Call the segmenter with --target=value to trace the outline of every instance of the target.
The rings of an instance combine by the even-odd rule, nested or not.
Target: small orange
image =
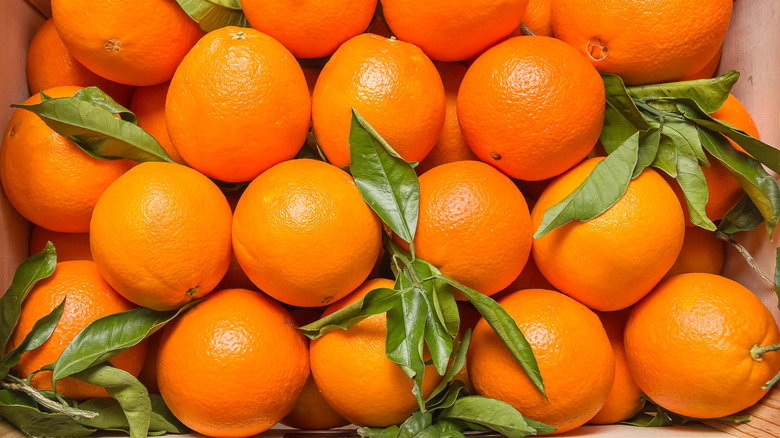
[[[760,349],[780,343],[780,331],[771,313],[753,293],[733,280],[707,273],[689,273],[676,276],[662,282],[644,299],[633,308],[625,329],[624,342],[630,371],[641,389],[651,400],[666,409],[681,415],[697,418],[715,418],[734,414],[754,404],[768,392],[761,388],[780,371],[780,352],[771,351],[761,354]]]
[[[663,278],[668,278],[682,273],[699,272],[715,274],[720,274],[723,268],[725,259],[725,243],[716,237],[712,231],[697,227],[686,227],[682,248],[678,257],[674,264]]]
[[[402,423],[419,406],[412,392],[413,383],[397,364],[388,359],[385,354],[386,332],[386,315],[382,313],[368,317],[347,330],[335,330],[311,342],[310,355],[312,375],[324,398],[333,409],[355,425],[383,427]],[[386,279],[373,279],[366,282],[345,298],[330,305],[322,316],[330,314],[357,300],[375,288],[393,288],[393,281]],[[422,389],[423,395],[427,396],[439,382],[441,378],[432,364],[425,367]]]
[[[208,294],[219,282],[227,270],[231,256],[230,238],[232,215],[225,197],[214,183],[196,171],[180,164],[157,162],[146,162],[135,166],[107,189],[96,205],[90,228],[90,245],[94,259],[101,273],[118,292],[134,303],[157,310],[171,310]]]
[[[61,318],[50,338],[39,347],[29,352],[24,353],[16,368],[22,379],[46,365],[54,363],[66,347],[79,332],[91,322],[101,317],[131,309],[137,307],[123,298],[101,277],[92,261],[84,260],[72,260],[58,263],[53,274],[49,277],[37,283],[23,302],[20,318],[9,342],[9,350],[20,343],[38,320],[48,314],[66,298],[66,301]],[[56,387],[58,392],[79,401],[96,397],[109,397],[103,388],[68,377],[57,381]],[[143,342],[110,359],[112,365],[137,377],[143,365],[147,352],[147,344]],[[32,379],[32,385],[38,389],[51,390],[51,371],[45,371],[36,374]]]
[[[421,50],[413,45],[393,38],[389,39],[373,34],[361,34],[342,44],[323,68],[315,86],[312,98],[312,130],[330,163],[342,167],[349,165],[349,135],[351,123],[351,108],[357,110],[366,121],[407,161],[420,161],[427,155],[437,141],[443,127],[445,115],[445,94],[441,79],[433,64]]]
[[[54,132],[34,113],[21,109],[15,109],[6,129],[0,152],[0,180],[7,196],[13,207],[31,222],[56,232],[81,233],[87,232],[93,209],[99,197],[110,184],[132,166],[133,162],[126,160],[104,160],[93,158],[80,149],[73,141]],[[44,90],[47,95],[54,98],[72,96],[81,87],[63,86]],[[35,104],[40,102],[40,94],[35,94],[23,103]]]
[[[139,126],[154,137],[166,151],[172,160],[180,164],[185,164],[178,152],[172,143],[168,134],[165,118],[165,106],[166,98],[169,86],[169,81],[156,85],[144,87],[138,87],[133,95],[129,108],[137,117]]]
[[[295,405],[290,413],[285,416],[280,422],[287,426],[302,429],[328,429],[348,425],[349,421],[336,412],[324,399],[311,374],[306,382],[300,395],[296,401]]]
[[[183,159],[191,166],[211,178],[229,182],[249,181],[275,164],[294,157],[304,143],[310,126],[311,102],[304,75],[299,64],[289,51],[273,38],[254,29],[229,26],[212,31],[202,38],[183,59],[170,83],[165,108],[165,117],[170,138]]]
[[[303,388],[309,373],[309,357],[304,337],[295,329],[297,325],[288,312],[276,302],[261,293],[240,289],[228,289],[214,292],[203,301],[166,326],[159,348],[157,367],[157,378],[161,395],[173,414],[187,426],[204,435],[224,437],[248,437],[266,430],[278,422],[291,410]]]
[[[381,246],[381,221],[363,200],[351,176],[333,165],[309,159],[297,159],[281,163],[264,172],[249,185],[237,203],[233,225],[233,246],[237,260],[250,279],[262,290],[279,301],[295,306],[314,307],[326,305],[347,295],[364,281],[376,262]]]
[[[55,232],[36,225],[34,225],[31,232],[29,244],[30,249],[29,254],[33,255],[43,251],[48,241],[53,243],[55,247],[58,262],[73,260],[92,260],[89,241],[89,233],[65,233]]]
[[[541,36],[524,36],[512,38],[494,46],[477,58],[465,75],[458,94],[458,116],[464,137],[476,155],[512,178],[524,180],[543,180],[562,173],[584,159],[596,143],[601,131],[605,106],[604,86],[598,72],[574,49],[557,39]]]
[[[481,319],[474,330],[467,358],[469,374],[478,393],[484,396],[499,399],[512,405],[525,416],[557,428],[556,433],[562,433],[582,425],[597,413],[604,403],[613,381],[615,362],[611,344],[598,317],[585,306],[558,292],[540,289],[517,291],[498,302],[516,322],[530,344],[536,358],[549,402],[534,385],[509,351],[485,320]]]

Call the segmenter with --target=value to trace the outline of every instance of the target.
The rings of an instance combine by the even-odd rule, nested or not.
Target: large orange
[[[352,108],[356,109],[375,130],[407,161],[420,161],[428,154],[436,142],[443,127],[445,115],[445,94],[441,79],[433,64],[423,52],[414,45],[398,40],[385,38],[374,34],[361,34],[342,44],[323,68],[315,86],[312,98],[312,128],[320,146],[331,163],[342,168],[350,163],[349,146],[349,134]]]
[[[682,273],[701,272],[715,274],[720,274],[723,268],[725,259],[725,242],[717,238],[713,232],[699,227],[686,227],[684,239],[682,247],[677,259],[674,264],[665,275],[664,278],[668,278]]]
[[[225,197],[214,183],[197,171],[178,164],[157,162],[146,162],[135,166],[107,189],[96,205],[90,228],[90,243],[93,257],[102,275],[119,293],[137,304],[157,310],[170,310],[206,295],[216,286],[227,270],[231,256],[230,238],[232,215]]]
[[[22,379],[44,366],[55,362],[66,347],[81,330],[94,320],[107,315],[125,311],[136,307],[117,293],[99,274],[94,263],[86,260],[72,260],[58,263],[52,276],[37,283],[23,303],[20,318],[9,342],[9,350],[20,343],[38,320],[48,314],[66,298],[66,302],[60,321],[49,339],[36,349],[23,354],[16,368]],[[57,391],[76,400],[98,397],[109,397],[103,388],[69,377],[57,381]],[[112,365],[137,376],[143,366],[147,352],[147,344],[143,342],[110,359]],[[51,391],[51,371],[37,373],[32,379],[32,385],[37,388]]]
[[[95,204],[102,193],[110,184],[132,166],[132,162],[125,160],[112,161],[93,158],[80,149],[73,141],[54,132],[34,113],[21,109],[15,109],[7,127],[0,150],[0,180],[7,196],[14,208],[30,221],[51,230],[60,232],[81,233],[88,231],[90,218]],[[71,97],[81,87],[63,86],[44,90],[50,97]],[[35,104],[40,102],[40,94],[35,94],[23,103]]]
[[[55,247],[58,262],[73,260],[92,260],[89,241],[89,233],[63,233],[52,231],[36,225],[34,225],[30,234],[29,247],[29,254],[33,255],[43,251],[48,242],[52,242]]]
[[[365,31],[370,24],[376,8],[377,0],[356,0],[322,1],[278,0],[271,2],[260,0],[242,0],[241,6],[252,27],[275,38],[291,51],[297,58],[318,58],[331,55],[346,40]]]
[[[752,292],[732,280],[716,275],[704,273],[690,273],[676,276],[661,283],[644,299],[633,308],[626,327],[624,342],[630,371],[643,392],[654,402],[675,413],[696,418],[714,418],[733,414],[754,404],[768,392],[761,388],[780,371],[780,352],[772,351],[760,354],[759,348],[780,344],[780,331],[770,312]]]
[[[249,185],[239,200],[233,223],[233,246],[238,262],[251,280],[262,290],[279,301],[296,306],[313,307],[326,305],[347,295],[365,280],[377,260],[381,245],[381,221],[363,200],[351,176],[340,169],[324,162],[307,159],[297,159],[278,164],[262,174]]]
[[[529,0],[463,0],[456,2],[441,0],[430,0],[422,2],[413,0],[382,0],[382,10],[386,21],[393,33],[400,39],[417,45],[432,59],[440,61],[457,61],[467,59],[477,55],[512,33],[522,20]]]
[[[230,26],[212,31],[199,41],[182,61],[170,83],[165,109],[165,117],[170,138],[183,159],[192,167],[212,178],[232,182],[249,181],[275,164],[294,157],[305,141],[310,124],[311,102],[304,75],[298,63],[289,51],[274,39],[253,29]]]
[[[257,434],[273,426],[291,410],[309,375],[309,357],[304,337],[294,328],[298,325],[286,310],[277,303],[261,293],[240,289],[228,289],[215,292],[165,328],[158,355],[157,378],[161,395],[174,415],[186,425],[201,434],[223,437],[245,437]]]
[[[510,179],[485,163],[478,161],[458,161],[438,166],[420,176],[420,199],[419,218],[413,243],[418,256],[435,265],[446,275],[486,295],[492,295],[507,286],[521,273],[530,253],[532,233],[529,213],[524,197]]]
[[[58,34],[52,19],[48,19],[38,30],[30,43],[27,54],[26,67],[28,86],[31,94],[36,94],[42,91],[56,86],[71,85],[83,87],[96,86],[109,95],[120,104],[126,106],[129,102],[134,89],[132,86],[117,83],[99,76],[85,67],[74,58],[68,51]]]
[[[554,35],[572,45],[600,71],[619,74],[628,85],[675,81],[700,70],[709,62],[725,37],[732,11],[733,0],[552,0],[552,24]]]
[[[708,63],[699,70],[691,73],[680,79],[682,81],[690,80],[705,79],[712,78],[715,74],[721,58],[722,52],[722,46],[720,46],[716,52],[712,57]]]
[[[169,85],[168,81],[157,85],[142,87],[138,87],[134,93],[129,107],[130,111],[134,113],[138,120],[138,126],[153,136],[165,150],[173,161],[181,164],[185,164],[183,160],[170,139],[167,129],[165,118],[165,104]]]
[[[101,76],[116,82],[141,86],[152,85],[169,80],[184,56],[203,34],[197,23],[190,18],[174,0],[126,0],[119,2],[83,0],[52,0],[51,5],[53,18],[59,34],[71,54],[89,69]]]
[[[336,330],[311,342],[310,355],[312,375],[323,396],[330,406],[355,425],[382,427],[401,423],[419,406],[412,392],[413,384],[401,368],[385,356],[386,330],[386,315],[382,313],[368,317],[347,330]],[[372,279],[363,284],[347,297],[329,306],[323,316],[330,314],[357,300],[374,288],[393,288],[393,281],[386,279]],[[433,365],[428,365],[425,369],[422,388],[424,396],[428,395],[441,379]]]
[[[572,167],[586,156],[596,143],[601,132],[605,103],[603,83],[598,73],[581,55],[560,40],[542,36],[525,36],[512,38],[493,47],[484,53],[471,65],[462,82],[458,96],[458,116],[466,141],[478,157],[511,177],[524,180],[540,180],[553,177]]]
[[[594,309],[605,311],[617,310],[630,306],[649,292],[672,266],[682,246],[685,228],[681,206],[673,191],[662,177],[652,169],[646,169],[640,176],[632,180],[622,199],[596,218],[586,222],[572,221],[535,240],[532,250],[534,259],[543,275],[558,289]],[[586,161],[552,182],[542,194],[531,213],[534,230],[539,228],[545,211],[563,199],[581,183],[602,158],[594,158]]]
[[[615,365],[612,347],[599,319],[591,310],[574,300],[557,292],[543,289],[528,289],[511,294],[499,302],[516,322],[530,344],[536,358],[549,402],[534,385],[484,318],[480,320],[474,330],[467,358],[470,379],[479,394],[507,402],[529,418],[557,427],[556,433],[562,433],[582,425],[597,413],[604,403],[612,385]]]

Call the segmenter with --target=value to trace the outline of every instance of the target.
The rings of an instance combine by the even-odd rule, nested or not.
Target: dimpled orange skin
[[[720,274],[723,268],[725,259],[725,242],[717,238],[713,232],[699,227],[686,227],[683,245],[679,255],[674,264],[665,275],[664,279],[683,273],[700,272],[715,274]]]
[[[504,401],[512,405],[527,417],[557,427],[556,433],[562,433],[582,425],[597,413],[604,403],[612,384],[615,365],[613,351],[606,333],[597,316],[585,306],[558,292],[541,289],[527,289],[510,294],[499,302],[514,319],[530,344],[539,366],[549,403],[534,385],[484,318],[479,321],[473,333],[467,357],[467,364],[471,380],[479,394]]]
[[[708,63],[723,41],[727,31],[732,11],[733,0],[552,0],[552,25],[555,36],[570,44],[593,63],[599,71],[618,74],[629,85],[675,81],[700,70]],[[607,46],[602,51],[599,46]]]
[[[312,375],[323,396],[330,406],[355,425],[383,427],[402,423],[419,406],[412,392],[413,383],[396,363],[385,356],[386,332],[386,314],[382,313],[368,317],[347,330],[335,330],[311,342],[310,355]],[[328,315],[359,299],[375,288],[393,288],[394,281],[379,278],[367,281],[348,296],[328,307],[323,315]],[[433,364],[426,366],[422,387],[423,396],[428,396],[441,379]]]
[[[522,23],[536,35],[549,36],[553,36],[551,18],[552,0],[528,0],[528,5]],[[513,32],[512,36],[519,36],[523,35],[521,27],[519,27]]]
[[[510,179],[488,165],[478,161],[459,161],[438,166],[420,176],[420,212],[414,240],[416,255],[440,268],[441,272],[464,284],[486,295],[491,295],[505,288],[520,274],[529,257],[532,240],[531,224],[526,202],[522,194]],[[401,239],[394,235],[397,242],[402,243]]]
[[[225,197],[214,183],[193,169],[175,163],[145,162],[136,166],[108,188],[96,206],[90,229],[90,245],[94,259],[101,273],[118,292],[136,304],[158,310],[172,310],[208,294],[219,282],[227,270],[231,256],[231,211]]]
[[[351,176],[340,169],[324,162],[307,159],[297,159],[278,164],[262,174],[249,185],[239,200],[235,212],[233,226],[233,246],[237,260],[248,277],[263,291],[278,300],[291,305],[303,307],[318,307],[342,298],[351,292],[365,280],[375,263],[381,247],[381,223],[377,216],[363,200]]]
[[[673,264],[682,247],[685,227],[681,207],[671,188],[661,176],[651,169],[646,169],[640,176],[632,180],[621,200],[599,216],[586,222],[572,221],[535,240],[532,250],[534,259],[540,271],[556,288],[595,310],[610,311],[628,307],[640,299],[656,285]],[[556,204],[575,189],[602,158],[594,158],[584,162],[552,182],[542,194],[531,213],[534,231],[539,229],[545,211]]]
[[[766,352],[759,362],[750,356],[753,346],[764,347],[780,343],[780,332],[770,312],[754,294],[733,280],[707,273],[689,273],[679,275],[664,281],[634,307],[626,326],[624,342],[629,366],[632,374],[642,390],[650,399],[664,408],[682,415],[698,418],[715,418],[733,414],[751,406],[767,393],[762,387],[780,371],[780,352]]]
[[[318,58],[331,55],[346,40],[365,31],[370,24],[376,8],[377,0],[332,0],[326,1],[310,0],[306,1],[294,0],[278,0],[271,2],[260,0],[243,0],[241,4],[243,11],[252,27],[275,38],[291,51],[296,58]]]
[[[510,177],[525,180],[542,180],[561,174],[584,158],[596,144],[602,128],[605,100],[603,83],[597,71],[571,47],[559,40],[542,36],[526,36],[512,38],[494,46],[477,58],[465,75],[458,94],[458,116],[463,134],[470,147],[481,160],[497,168]]]
[[[180,164],[185,164],[179,153],[173,145],[168,134],[165,118],[165,105],[169,84],[170,83],[167,82],[156,85],[136,88],[129,106],[130,111],[134,113],[138,120],[138,126],[153,136],[165,150],[172,160]]]
[[[412,0],[382,0],[382,12],[389,27],[398,38],[418,46],[432,59],[439,61],[458,61],[467,59],[477,55],[512,33],[522,20],[529,0],[465,0],[454,2],[443,0],[430,0],[423,2]]]
[[[116,82],[140,86],[154,85],[169,80],[187,52],[204,33],[196,22],[189,17],[177,3],[169,0],[125,0],[121,2],[97,2],[89,0],[53,0],[51,4],[53,18],[59,34],[73,56],[88,68],[99,75]]]
[[[30,249],[29,254],[33,255],[43,251],[48,241],[50,241],[54,244],[58,262],[73,260],[92,260],[89,242],[89,233],[61,233],[52,231],[36,225],[34,225],[30,235],[29,245]]]
[[[66,303],[56,328],[48,340],[35,350],[24,353],[16,368],[21,378],[25,378],[33,372],[44,366],[55,362],[65,348],[80,331],[95,319],[111,314],[125,311],[136,307],[113,290],[100,275],[92,261],[82,260],[59,262],[53,274],[35,285],[23,303],[19,321],[9,341],[9,350],[16,347],[30,331],[38,320],[48,314],[66,298]],[[57,392],[80,401],[89,398],[109,396],[104,388],[68,377],[57,381]],[[147,356],[147,342],[143,342],[110,359],[111,364],[137,377]],[[51,371],[37,373],[32,379],[32,385],[38,389],[51,390]]]
[[[313,132],[330,163],[340,167],[349,166],[349,135],[353,107],[406,161],[420,161],[431,151],[440,134],[445,120],[445,93],[440,76],[430,59],[416,46],[399,40],[390,39],[373,34],[361,34],[342,44],[323,68],[315,86],[312,98],[312,124]]]
[[[170,83],[165,109],[166,123],[171,140],[182,157],[189,165],[212,178],[229,182],[249,181],[275,164],[294,157],[305,141],[311,121],[311,102],[304,75],[297,61],[288,50],[273,38],[254,29],[229,26],[211,32],[202,38],[183,59]]]
[[[296,329],[297,324],[282,306],[261,293],[240,289],[228,289],[215,292],[166,327],[159,347],[157,369],[160,393],[173,414],[186,425],[202,435],[226,437],[245,437],[257,434],[272,427],[291,410],[309,375],[309,357],[305,339]]]
[[[54,132],[34,113],[21,109],[15,109],[8,124],[0,151],[0,178],[7,197],[16,210],[30,221],[53,231],[77,233],[87,232],[93,209],[99,197],[110,184],[132,166],[133,162],[126,160],[109,161],[93,158],[80,149],[73,141]],[[73,86],[62,86],[44,90],[49,97],[69,97],[82,88]],[[40,94],[35,94],[23,104],[35,104],[40,102]]]

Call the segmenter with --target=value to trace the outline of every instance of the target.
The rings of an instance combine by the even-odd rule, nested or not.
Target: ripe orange
[[[367,318],[347,330],[336,330],[310,342],[310,358],[312,375],[324,398],[333,409],[352,423],[361,426],[373,426],[382,427],[401,423],[419,406],[412,392],[413,383],[397,364],[388,359],[385,354],[386,326],[386,314],[377,314]],[[330,314],[361,298],[373,288],[393,288],[393,281],[385,279],[372,279],[363,284],[347,297],[329,306],[323,316]],[[426,366],[423,381],[423,395],[427,396],[435,387],[441,378],[432,364]]]
[[[445,92],[445,119],[443,128],[437,141],[433,148],[419,164],[415,169],[418,175],[438,165],[450,162],[466,160],[479,160],[469,147],[461,131],[457,115],[457,95],[460,84],[467,70],[462,64],[436,62],[435,65],[441,77]]]
[[[162,338],[163,330],[158,330],[144,341],[148,344],[148,350],[145,362],[138,376],[138,380],[146,387],[149,393],[159,394],[159,387],[157,381],[157,360],[160,342]]]
[[[298,159],[280,163],[262,174],[249,185],[241,197],[235,210],[233,225],[233,246],[238,262],[251,280],[262,290],[279,301],[296,306],[313,307],[326,305],[347,295],[365,280],[375,263],[381,246],[381,223],[377,216],[363,200],[351,176],[338,168],[324,162],[307,159]]]
[[[305,339],[295,328],[297,324],[283,307],[261,293],[240,289],[228,289],[214,292],[206,299],[166,326],[160,345],[157,368],[160,393],[173,414],[186,425],[201,434],[224,437],[245,437],[257,434],[273,426],[291,410],[309,375],[309,359]]]
[[[552,0],[528,0],[528,5],[522,23],[524,25],[536,35],[545,36],[553,36],[551,20]],[[511,34],[514,36],[519,36],[523,35],[521,28],[519,27]]]
[[[599,71],[619,74],[628,85],[675,81],[700,70],[708,63],[723,41],[727,31],[732,11],[732,0],[697,0],[689,1],[667,0],[552,0],[552,25],[555,36],[570,44],[586,57]]]
[[[597,142],[603,122],[605,99],[603,83],[597,71],[575,50],[559,40],[542,36],[525,36],[512,38],[493,47],[477,58],[464,77],[458,96],[458,116],[463,134],[469,145],[478,157],[511,177],[524,180],[540,180],[553,177],[572,167],[584,158]]]
[[[31,94],[36,94],[43,90],[57,86],[70,85],[83,87],[96,86],[122,105],[127,106],[133,93],[134,88],[128,85],[116,83],[97,75],[78,62],[68,51],[58,34],[52,19],[48,19],[38,30],[30,43],[27,54],[26,67],[28,86]]]
[[[185,164],[175,147],[172,143],[168,134],[165,117],[165,106],[166,98],[169,86],[169,81],[156,85],[144,87],[138,87],[133,95],[129,108],[138,118],[138,126],[143,129],[154,137],[166,151],[173,161],[181,164]]]
[[[686,227],[682,248],[678,257],[674,264],[663,278],[668,278],[683,273],[698,272],[716,274],[720,274],[724,266],[725,252],[724,242],[716,237],[711,231],[697,227]]]
[[[294,157],[305,141],[310,123],[311,101],[301,67],[289,51],[274,39],[253,29],[228,26],[211,32],[198,42],[182,61],[170,84],[165,107],[165,116],[171,140],[182,157],[189,165],[212,178],[230,182],[249,181],[275,164]]]
[[[450,2],[443,0],[430,0],[423,2],[411,0],[382,0],[382,11],[389,27],[398,38],[418,46],[432,59],[440,61],[459,61],[473,57],[510,35],[522,20],[529,0],[464,0],[456,2]]]
[[[613,312],[596,312],[603,325],[610,340],[615,357],[615,373],[613,382],[605,403],[596,415],[587,422],[591,424],[611,424],[626,420],[632,417],[640,411],[644,404],[641,390],[631,375],[626,358],[623,340],[625,325],[630,313],[630,309],[624,309]]]
[[[310,375],[305,384],[292,410],[280,422],[285,425],[300,429],[328,429],[347,425],[350,422],[340,415],[327,404],[314,380]]]
[[[132,162],[125,160],[110,161],[97,159],[88,155],[69,139],[54,132],[34,113],[16,108],[8,124],[0,151],[0,180],[10,203],[29,221],[54,231],[74,233],[88,232],[92,211],[102,192],[116,179],[132,166]],[[53,97],[66,97],[72,95],[81,88],[73,86],[63,86],[44,90],[47,95]],[[40,102],[40,94],[35,94],[23,103],[34,104]]]
[[[499,302],[514,319],[530,344],[538,363],[549,402],[540,393],[508,350],[485,320],[481,319],[474,330],[467,358],[469,374],[478,394],[507,402],[529,418],[554,426],[559,434],[582,425],[597,413],[604,403],[613,381],[615,362],[609,339],[597,316],[585,306],[570,298],[557,292],[540,289],[527,289],[507,296]]]
[[[507,287],[492,296],[493,300],[500,300],[501,298],[519,290],[528,289],[546,289],[555,290],[555,288],[542,274],[539,270],[532,256],[528,258],[525,266],[522,271],[514,281]]]
[[[604,311],[618,310],[630,306],[650,291],[673,265],[682,246],[685,228],[680,204],[666,181],[652,169],[647,169],[638,177],[632,180],[623,198],[602,214],[587,222],[573,221],[535,240],[532,250],[534,259],[543,275],[561,291],[594,309]],[[534,230],[539,228],[545,211],[556,204],[575,189],[602,158],[594,158],[586,161],[552,182],[542,194],[531,214]]]
[[[193,169],[178,164],[157,162],[146,162],[135,166],[107,189],[96,205],[90,228],[90,241],[93,257],[101,273],[118,292],[134,303],[157,310],[171,310],[206,295],[216,286],[227,270],[231,255],[230,235],[232,215],[225,197],[213,182]]]
[[[29,241],[30,255],[36,254],[44,250],[47,242],[51,241],[55,247],[58,262],[73,260],[92,260],[89,241],[89,233],[65,233],[55,232],[36,225],[34,225],[31,232]]]
[[[761,388],[780,371],[780,352],[772,351],[759,355],[757,349],[780,343],[780,332],[770,312],[754,294],[733,280],[707,273],[690,273],[676,276],[661,283],[644,299],[633,308],[626,327],[624,341],[630,371],[643,392],[654,402],[675,413],[696,418],[714,418],[733,414],[754,404],[768,392]]]
[[[127,0],[120,2],[97,2],[89,0],[53,0],[51,4],[53,17],[57,30],[69,52],[86,67],[101,76],[116,82],[140,86],[154,85],[169,80],[184,56],[203,34],[202,30],[184,11],[178,4],[169,0]]]
[[[491,295],[505,288],[521,273],[530,253],[532,234],[529,212],[524,197],[510,179],[488,165],[478,161],[458,161],[438,166],[420,176],[420,200],[419,217],[415,236],[413,241],[417,255],[439,268],[441,272],[464,284],[486,295]],[[396,241],[403,242],[396,236]]]
[[[55,362],[66,347],[81,330],[94,320],[107,315],[128,310],[136,306],[124,299],[101,277],[92,261],[82,260],[59,262],[52,276],[36,284],[23,303],[20,318],[9,342],[9,350],[20,343],[38,320],[48,314],[66,298],[66,302],[60,321],[49,339],[38,348],[24,354],[16,368],[22,378],[44,366]],[[69,377],[57,381],[57,391],[69,397],[79,400],[97,397],[109,397],[103,388]],[[143,342],[110,359],[112,365],[137,377],[143,365],[147,352],[147,344]],[[51,390],[51,371],[37,373],[32,379],[32,385],[38,389]]]
[[[699,70],[691,73],[680,79],[681,81],[712,78],[715,74],[721,58],[722,52],[722,46],[720,46],[716,52],[707,64]]]
[[[312,98],[312,128],[320,146],[330,162],[339,167],[347,166],[350,162],[348,141],[351,119],[351,107],[357,110],[372,127],[407,161],[420,161],[428,154],[436,142],[443,127],[445,115],[445,94],[441,79],[433,64],[421,50],[413,45],[399,40],[389,39],[373,34],[361,34],[342,44],[323,68],[315,86]]]
[[[733,94],[729,93],[728,97],[721,107],[710,115],[714,118],[718,119],[734,126],[744,131],[748,134],[756,138],[760,139],[760,135],[757,127],[751,115],[744,106]],[[742,150],[737,144],[730,140],[735,147]]]
[[[377,0],[306,1],[292,0],[279,0],[272,2],[257,0],[242,0],[241,6],[252,27],[275,38],[286,47],[298,58],[317,58],[329,56],[346,40],[365,31],[370,24],[376,8]]]

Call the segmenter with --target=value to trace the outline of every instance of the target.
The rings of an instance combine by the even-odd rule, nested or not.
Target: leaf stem
[[[775,344],[764,347],[761,347],[757,344],[751,348],[750,353],[752,358],[757,361],[762,361],[762,355],[768,352],[780,350],[780,344]]]
[[[720,231],[715,231],[714,233],[716,237],[729,243],[736,248],[739,253],[743,256],[748,264],[758,275],[763,280],[770,285],[774,286],[774,282],[762,272],[755,260],[745,247],[740,244],[730,235],[728,235]]]
[[[762,385],[762,389],[767,390],[769,389],[777,383],[780,378],[780,372],[774,376],[774,377],[763,386]]]
[[[96,417],[99,413],[74,408],[67,405],[58,403],[46,397],[28,384],[26,380],[20,379],[10,375],[6,376],[14,382],[0,381],[0,387],[11,390],[23,392],[29,396],[39,404],[48,410],[66,415],[72,418],[76,418],[91,419]]]

